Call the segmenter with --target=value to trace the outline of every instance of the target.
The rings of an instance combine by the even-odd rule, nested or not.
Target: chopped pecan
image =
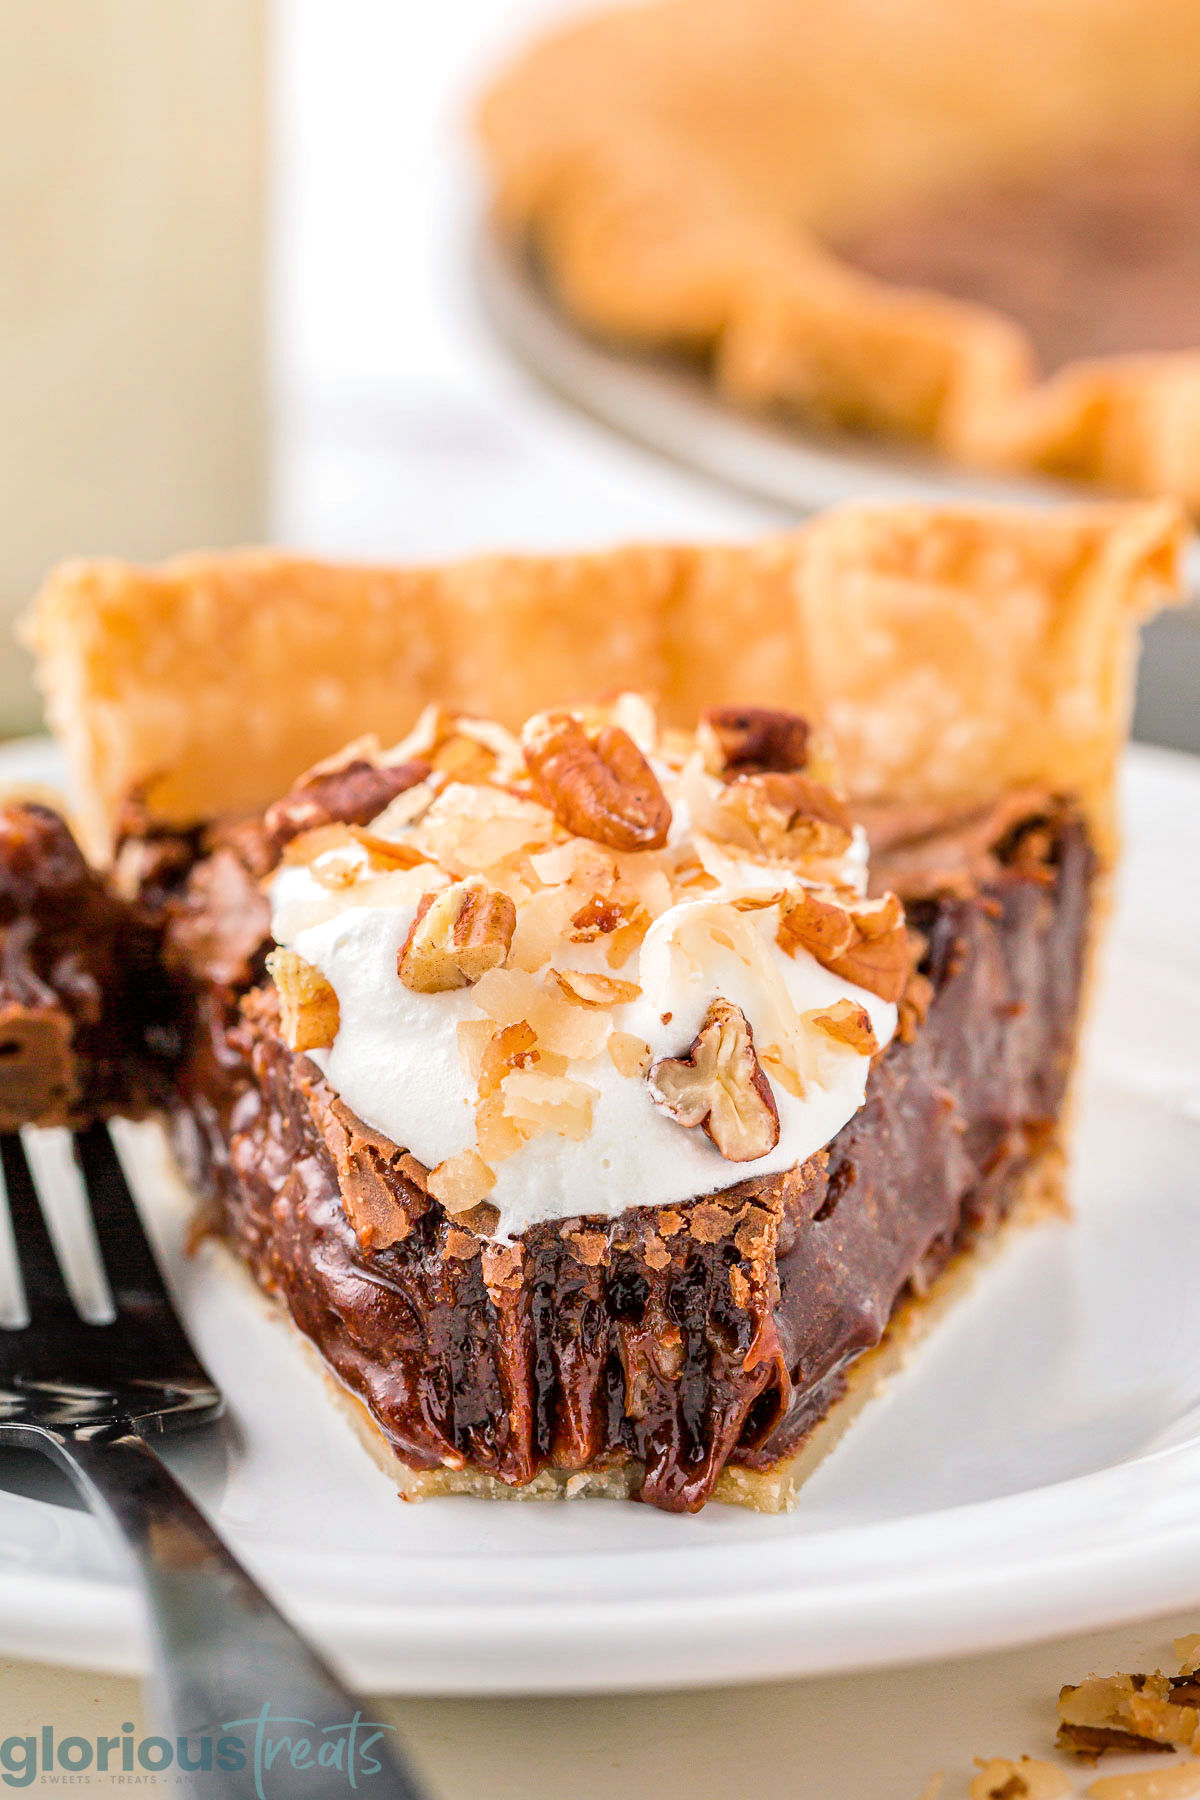
[[[611,902],[592,898],[571,917],[571,942],[593,942],[599,937],[613,934],[623,925],[626,916],[622,907]]]
[[[620,851],[653,850],[664,846],[671,821],[671,809],[647,760],[628,733],[614,724],[603,726],[591,737],[578,717],[564,711],[539,714],[527,722],[522,737],[524,755],[537,795],[566,830]]]
[[[691,1128],[700,1125],[727,1161],[753,1161],[769,1153],[779,1141],[779,1118],[774,1096],[755,1052],[752,1029],[741,1010],[723,999],[714,1000],[686,1057],[662,1059],[652,1066],[648,1078],[654,1098],[679,1124]]]
[[[785,894],[780,901],[780,918],[777,934],[778,944],[791,956],[798,949],[806,950],[826,967],[851,948],[858,936],[849,904],[830,893],[806,887]]]
[[[728,784],[717,801],[717,811],[734,837],[749,837],[759,851],[785,860],[839,855],[852,844],[853,823],[844,804],[828,786],[803,774],[778,772],[740,775]]]
[[[875,900],[842,901],[835,896],[804,887],[786,895],[781,902],[777,942],[791,955],[802,947],[831,971],[893,1003],[900,1001],[910,972],[910,949],[902,905],[894,894]]]
[[[724,707],[705,712],[697,732],[697,741],[712,772],[730,779],[743,774],[784,773],[802,770],[807,764],[811,731],[806,718],[789,712],[753,707]]]
[[[291,1050],[302,1052],[332,1045],[339,1029],[340,1017],[336,993],[321,973],[292,950],[279,948],[267,956],[267,966],[280,996],[280,1033]]]
[[[1169,1750],[1173,1745],[1193,1744],[1200,1726],[1200,1714],[1191,1695],[1191,1676],[1168,1677],[1155,1673],[1090,1677],[1078,1685],[1062,1687],[1058,1701],[1058,1746],[1092,1760],[1106,1752]]]
[[[400,980],[413,991],[425,993],[441,992],[472,985],[485,973],[503,964],[509,950],[516,921],[515,905],[509,896],[494,888],[481,876],[473,876],[422,898],[413,924],[397,958]]]
[[[371,760],[372,743],[361,740],[342,753],[343,760],[330,759],[302,775],[288,794],[266,810],[264,828],[276,855],[298,834],[332,823],[365,826],[378,816],[396,796],[426,779],[431,772],[429,763],[414,760],[387,765]]]

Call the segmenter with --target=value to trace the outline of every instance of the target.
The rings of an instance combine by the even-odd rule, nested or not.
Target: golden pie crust
[[[823,423],[923,440],[952,461],[989,469],[1045,472],[1200,505],[1200,350],[1096,357],[1038,379],[1031,339],[1018,323],[993,309],[870,278],[827,247],[930,197],[1053,169],[1082,150],[1200,130],[1200,11],[1188,0],[852,0],[826,7],[789,0],[659,0],[579,22],[536,45],[493,86],[479,116],[500,227],[530,249],[564,305],[589,330],[634,345],[692,350],[710,358],[717,389],[737,404],[782,409]]]
[[[431,697],[514,724],[544,704],[623,687],[657,689],[667,718],[684,724],[718,701],[788,706],[822,720],[834,738],[855,798],[961,804],[1026,784],[1078,797],[1105,865],[1115,854],[1113,781],[1129,718],[1139,621],[1176,592],[1183,525],[1176,508],[1161,502],[1041,513],[900,507],[842,509],[785,536],[729,547],[638,546],[578,557],[491,557],[426,569],[348,568],[257,552],[182,558],[152,570],[109,561],[67,564],[50,576],[27,623],[52,724],[65,747],[93,851],[109,850],[125,804],[135,795],[152,821],[185,822],[260,808],[286,790],[299,771],[369,729],[398,740]],[[802,1480],[970,1278],[990,1244],[960,1255],[927,1295],[901,1307],[881,1344],[855,1363],[846,1391],[796,1455],[765,1471],[726,1469],[715,1497],[768,1512],[787,1508]],[[371,1447],[410,1498],[460,1490],[494,1498],[618,1497],[630,1487],[629,1472],[585,1471],[513,1491],[483,1476],[406,1470],[350,1395],[342,1394]],[[1062,1208],[1063,1120],[1028,1170],[1014,1218],[1019,1222]]]
[[[629,687],[656,695],[666,722],[690,725],[705,707],[722,702],[786,707],[822,720],[833,735],[854,798],[956,803],[990,799],[1006,786],[1040,786],[1079,797],[1102,851],[1113,842],[1111,783],[1130,717],[1138,622],[1176,589],[1183,523],[1170,503],[1101,506],[1049,512],[898,506],[841,508],[787,534],[737,546],[633,546],[585,555],[485,557],[437,567],[388,569],[325,564],[262,551],[184,557],[151,569],[110,561],[66,563],[50,575],[26,624],[51,725],[65,747],[89,849],[104,856],[129,798],[140,798],[152,820],[182,823],[265,808],[310,764],[367,731],[398,741],[430,698],[515,725],[541,707]]]

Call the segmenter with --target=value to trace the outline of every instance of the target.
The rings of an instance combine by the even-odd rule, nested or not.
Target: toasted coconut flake
[[[457,876],[483,872],[509,858],[541,849],[555,839],[554,821],[547,809],[536,802],[493,786],[480,787],[454,781],[437,796],[414,832],[414,843],[432,859]]]
[[[637,1036],[626,1032],[613,1031],[607,1041],[608,1054],[618,1073],[627,1078],[639,1077],[645,1074],[652,1060],[652,1053],[648,1044]]]
[[[425,856],[410,843],[378,836],[359,827],[350,827],[351,833],[355,841],[366,851],[369,866],[374,869],[392,869],[403,870],[415,868],[428,862]]]
[[[521,1126],[506,1114],[503,1092],[497,1091],[480,1100],[475,1112],[477,1148],[487,1163],[494,1165],[507,1159],[523,1147],[533,1133],[529,1126]]]
[[[482,1055],[478,1075],[479,1097],[486,1098],[496,1092],[506,1077],[515,1069],[529,1066],[534,1056],[537,1039],[532,1027],[525,1021],[518,1021],[491,1033]]]
[[[652,922],[648,912],[640,904],[626,911],[615,930],[608,935],[605,947],[605,957],[611,968],[620,968],[639,949]]]
[[[606,708],[607,722],[623,729],[646,756],[655,750],[659,736],[658,721],[654,706],[646,695],[635,691],[623,691]]]
[[[284,847],[280,861],[284,866],[307,865],[317,880],[330,887],[346,886],[365,872],[405,870],[427,863],[428,859],[409,843],[378,836],[364,828],[339,822],[323,825],[299,834]]]
[[[671,875],[674,859],[666,853],[643,852],[637,855],[627,855],[619,858],[619,895],[630,912],[640,909],[655,919],[675,903],[675,897]]]
[[[1184,1635],[1173,1640],[1173,1649],[1180,1662],[1180,1673],[1185,1674],[1193,1674],[1200,1670],[1200,1633]]]
[[[807,1086],[794,1061],[782,1047],[771,1043],[760,1050],[760,1060],[772,1080],[777,1080],[784,1089],[796,1099],[806,1098]]]
[[[336,992],[320,972],[293,951],[283,948],[272,951],[267,958],[267,966],[280,997],[280,1030],[285,1042],[293,1051],[302,1052],[332,1046],[341,1022]]]
[[[540,1129],[580,1141],[591,1131],[596,1090],[564,1075],[547,1074],[535,1068],[515,1070],[506,1080],[504,1090],[505,1113],[519,1124],[527,1122]]]
[[[499,1024],[527,1023],[535,1031],[539,1048],[583,1061],[602,1053],[612,1023],[606,1013],[567,1002],[552,977],[546,982],[518,970],[498,968],[485,975],[475,988],[475,1003]]]
[[[489,1018],[462,1020],[457,1025],[457,1038],[460,1064],[466,1073],[477,1082],[480,1075],[484,1054],[495,1032],[495,1025]]]
[[[1049,1763],[1024,1756],[1015,1762],[1005,1758],[975,1759],[979,1773],[971,1781],[969,1790],[970,1800],[1061,1800],[1072,1793],[1072,1784],[1063,1771]]]
[[[651,1068],[648,1078],[655,1101],[686,1129],[701,1126],[723,1156],[732,1162],[755,1161],[773,1150],[779,1139],[779,1114],[771,1088],[755,1054],[753,1032],[741,1010],[720,998],[712,1003],[686,1057],[662,1059]]]
[[[843,998],[827,1008],[811,1011],[801,1015],[804,1020],[837,1042],[845,1045],[860,1055],[875,1056],[880,1047],[867,1012],[860,1004]]]
[[[353,842],[350,827],[340,822],[324,824],[298,834],[283,847],[280,858],[281,865],[286,866],[311,864],[316,858],[332,851],[343,851],[349,848]]]
[[[506,959],[515,924],[515,908],[511,899],[476,875],[423,898],[397,961],[400,980],[413,991],[424,993],[444,992],[470,985]]]
[[[443,776],[434,774],[397,795],[370,823],[372,835],[386,839],[396,832],[407,833],[410,827],[422,819],[444,784]]]
[[[577,903],[568,889],[548,887],[533,895],[518,908],[510,956],[511,966],[528,973],[533,973],[545,967],[567,937],[571,914]]]
[[[641,997],[642,989],[637,983],[594,972],[571,970],[554,970],[553,977],[560,990],[569,1002],[588,1007],[609,1007],[628,1004]]]
[[[468,1149],[458,1155],[448,1158],[431,1170],[428,1179],[428,1191],[451,1214],[462,1214],[486,1198],[495,1185],[495,1174],[475,1150]]]
[[[554,886],[569,885],[578,896],[605,898],[618,880],[617,864],[613,853],[590,839],[573,838],[533,855],[531,860],[536,877],[545,884]]]

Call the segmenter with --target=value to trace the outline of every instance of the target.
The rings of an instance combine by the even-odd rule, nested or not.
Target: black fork
[[[421,1800],[421,1789],[387,1749],[384,1732],[286,1620],[232,1554],[150,1445],[156,1435],[215,1420],[223,1410],[222,1395],[194,1353],[167,1292],[108,1132],[96,1125],[73,1140],[116,1313],[108,1324],[81,1319],[63,1279],[20,1136],[0,1135],[0,1156],[29,1323],[21,1328],[0,1327],[0,1442],[40,1450],[62,1467],[92,1506],[120,1532],[135,1560],[149,1612],[153,1653],[152,1698],[176,1748],[176,1768],[191,1767],[195,1791],[218,1800],[247,1800],[267,1793],[325,1797],[359,1786],[374,1800]]]

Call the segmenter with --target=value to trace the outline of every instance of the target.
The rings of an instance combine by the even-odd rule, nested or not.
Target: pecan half
[[[895,1004],[904,993],[910,969],[910,949],[902,905],[892,893],[877,900],[856,900],[846,903],[833,896],[806,888],[787,894],[781,902],[777,942],[791,956],[800,948],[809,951],[825,968]]]
[[[473,876],[422,898],[397,962],[400,980],[413,991],[427,993],[442,992],[471,985],[506,960],[517,918],[512,898],[491,886],[482,876]]]
[[[351,746],[346,760],[339,764],[323,763],[301,776],[288,794],[268,808],[263,820],[266,834],[277,857],[292,839],[303,832],[334,823],[364,827],[380,814],[396,796],[426,779],[431,771],[428,762],[413,760],[390,765],[373,762],[362,744]]]
[[[751,707],[723,707],[704,713],[696,737],[710,771],[731,779],[741,774],[802,771],[808,760],[811,731],[806,719],[790,712]]]
[[[339,1029],[340,1015],[336,993],[319,971],[292,950],[280,948],[271,952],[265,960],[280,998],[280,1030],[285,1042],[293,1051],[302,1052],[332,1045]]]
[[[757,1058],[751,1027],[739,1008],[720,998],[711,1005],[686,1057],[658,1060],[647,1076],[655,1101],[680,1124],[691,1129],[700,1125],[727,1161],[753,1161],[769,1153],[779,1141],[779,1114],[770,1084]]]
[[[620,851],[653,850],[664,846],[671,821],[671,808],[647,760],[628,733],[618,726],[607,725],[590,737],[580,720],[568,712],[538,714],[527,722],[522,737],[523,751],[536,794],[566,830]]]
[[[748,832],[758,848],[768,855],[785,859],[838,855],[852,844],[852,821],[844,804],[828,786],[798,772],[739,775],[726,787],[716,803],[718,812],[736,836]]]

